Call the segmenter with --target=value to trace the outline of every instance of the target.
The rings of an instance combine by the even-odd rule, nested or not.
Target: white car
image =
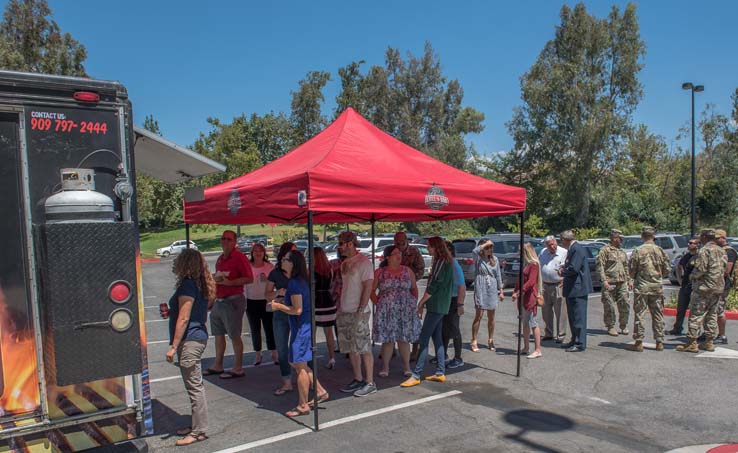
[[[156,250],[156,256],[168,257],[168,256],[181,253],[187,246],[187,241],[183,240],[175,241],[167,247],[160,248]],[[199,250],[193,241],[189,241],[190,247],[195,250]]]
[[[394,239],[391,237],[378,237],[374,239],[375,255],[382,255],[383,251],[386,246],[394,244]],[[372,241],[371,237],[366,239],[360,239],[359,241],[360,243],[358,248],[357,246],[357,251],[371,258],[372,248]]]

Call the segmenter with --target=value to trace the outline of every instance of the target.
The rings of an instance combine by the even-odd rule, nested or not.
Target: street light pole
[[[687,82],[682,85],[683,89],[691,91],[691,195],[690,206],[691,216],[690,229],[691,237],[694,237],[696,233],[696,204],[695,200],[696,188],[696,170],[695,147],[695,113],[694,104],[695,92],[700,92],[704,91],[704,85],[695,85],[691,82]]]

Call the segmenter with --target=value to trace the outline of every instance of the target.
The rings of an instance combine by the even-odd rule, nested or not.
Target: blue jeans
[[[281,377],[284,379],[291,379],[291,368],[289,364],[289,342],[290,328],[287,314],[281,311],[274,311],[273,316],[273,328],[274,338],[277,350]]]
[[[445,346],[442,340],[442,330],[444,314],[440,313],[427,312],[422,325],[420,336],[418,341],[420,346],[419,353],[416,366],[413,372],[413,378],[420,379],[427,358],[430,339],[432,338],[434,343],[437,361],[436,375],[445,375]]]

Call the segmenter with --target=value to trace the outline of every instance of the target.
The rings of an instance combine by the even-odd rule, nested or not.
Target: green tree
[[[57,23],[51,19],[52,13],[46,0],[11,0],[7,3],[0,29],[0,65],[1,69],[73,76],[87,76],[83,63],[87,56],[86,48],[67,33],[62,33]]]
[[[299,81],[299,87],[297,91],[292,93],[291,110],[292,108],[291,118],[294,141],[296,146],[308,140],[317,134],[326,126],[327,122],[326,118],[321,114],[321,105],[325,99],[322,90],[330,79],[330,73],[322,71],[309,71],[305,79]]]
[[[606,20],[589,15],[582,3],[573,8],[563,6],[560,13],[561,23],[556,29],[554,38],[547,43],[533,66],[521,79],[523,105],[515,110],[508,127],[516,146],[501,162],[510,181],[528,187],[530,204],[534,211],[546,218],[557,228],[588,225],[596,181],[604,171],[610,170],[617,161],[623,139],[628,131],[631,115],[642,95],[642,89],[637,77],[646,50],[640,38],[635,4],[628,4],[622,13],[614,6]]]
[[[464,140],[467,134],[482,132],[484,115],[473,108],[463,106],[463,89],[457,80],[448,81],[443,74],[440,59],[434,52],[430,43],[426,43],[423,55],[419,57],[410,54],[404,60],[397,49],[388,48],[385,55],[385,66],[371,66],[364,75],[361,70],[364,61],[353,62],[338,69],[342,89],[336,97],[336,117],[347,108],[352,107],[374,124],[405,143],[457,168],[463,168],[470,154],[470,148]]]

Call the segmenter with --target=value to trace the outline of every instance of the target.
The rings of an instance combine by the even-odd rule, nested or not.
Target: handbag
[[[538,306],[543,306],[544,304],[544,299],[543,295],[539,294],[536,297],[536,301]]]

